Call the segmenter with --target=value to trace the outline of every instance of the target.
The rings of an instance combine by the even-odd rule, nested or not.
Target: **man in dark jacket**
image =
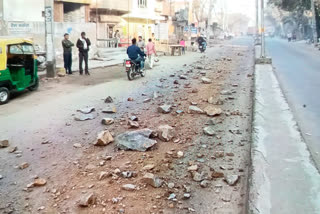
[[[144,61],[145,52],[144,54],[138,46],[136,46],[136,38],[135,38],[133,39],[132,40],[132,44],[129,48],[128,46],[127,53],[129,58],[137,63],[140,63],[140,66],[143,71],[144,68],[144,63],[145,59]]]
[[[66,74],[72,74],[72,48],[74,45],[69,39],[69,34],[67,33],[65,34],[64,35],[64,40],[62,41],[63,53],[64,63],[64,67],[66,71]]]
[[[90,40],[87,38],[85,32],[82,32],[80,37],[77,42],[77,47],[79,50],[79,71],[81,76],[83,74],[83,70],[82,66],[83,60],[85,63],[85,73],[86,75],[90,75],[88,68],[88,56],[89,48],[91,44]]]

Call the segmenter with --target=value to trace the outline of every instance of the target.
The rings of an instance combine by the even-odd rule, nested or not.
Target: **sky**
[[[221,10],[221,8],[225,8],[227,13],[241,13],[246,15],[253,20],[250,22],[254,22],[255,16],[255,0],[217,0],[216,9],[217,10]]]

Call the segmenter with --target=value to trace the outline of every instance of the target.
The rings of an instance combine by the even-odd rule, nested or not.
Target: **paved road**
[[[287,41],[278,39],[267,39],[267,53],[272,57],[274,66],[280,83],[300,128],[319,171],[320,168],[320,101],[318,92],[320,91],[320,51],[315,50],[312,46],[304,43],[288,43]]]

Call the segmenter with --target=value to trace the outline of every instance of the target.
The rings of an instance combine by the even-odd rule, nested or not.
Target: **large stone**
[[[94,107],[86,107],[88,108],[79,109],[76,111],[80,112],[84,114],[88,114],[96,110],[95,109]]]
[[[158,127],[158,137],[163,141],[169,142],[174,136],[175,138],[175,132],[174,128],[168,125],[162,125]]]
[[[105,107],[102,111],[102,113],[112,114],[117,112],[117,110],[115,106],[109,106]]]
[[[204,84],[211,84],[212,82],[212,80],[208,78],[204,77],[202,78],[201,79]]]
[[[151,135],[152,137],[154,133],[152,130],[148,129],[143,129],[141,130],[126,132],[117,136],[115,140],[116,143],[118,148],[124,150],[145,151],[147,150],[156,144],[157,144],[157,141],[155,140],[150,139]]]
[[[179,78],[182,79],[187,79],[187,76],[183,75],[179,75]]]
[[[215,135],[215,131],[213,126],[210,126],[206,127],[203,129],[204,133],[205,134],[210,136],[214,136]]]
[[[211,106],[209,106],[204,109],[204,110],[207,115],[212,117],[218,115],[222,114],[222,110],[219,108],[218,108]]]
[[[157,188],[161,187],[163,183],[163,180],[162,180],[158,177],[151,173],[146,173],[141,180],[145,183],[152,186],[152,187]]]
[[[225,179],[224,179],[228,185],[233,186],[235,186],[239,180],[239,176],[237,175],[229,175],[225,176]]]
[[[200,114],[204,113],[203,110],[202,111],[199,107],[193,106],[189,106],[189,113],[194,114],[198,114],[196,113]]]
[[[163,113],[166,114],[171,112],[171,110],[172,106],[170,105],[163,105],[158,107],[158,111],[159,113]]]
[[[103,125],[110,125],[114,123],[114,119],[112,118],[103,118],[101,122]]]
[[[86,195],[82,196],[78,203],[79,206],[82,207],[88,207],[90,205],[94,205],[96,202],[96,195],[95,197],[94,193],[87,193]]]
[[[73,118],[77,121],[81,121],[92,120],[96,118],[96,115],[92,114],[79,114],[77,115]]]
[[[7,140],[0,140],[0,148],[4,148],[9,146],[9,141]]]
[[[103,130],[100,134],[99,132],[96,142],[93,144],[96,146],[105,146],[113,142],[114,140],[111,134],[108,130],[104,131]]]

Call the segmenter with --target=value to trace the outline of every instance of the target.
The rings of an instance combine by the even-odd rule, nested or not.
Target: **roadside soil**
[[[30,161],[30,167],[24,170],[7,170],[6,166],[13,168],[23,161],[18,158],[2,159],[6,167],[0,166],[0,174],[10,171],[0,182],[0,186],[6,186],[0,196],[9,198],[0,202],[0,211],[6,213],[104,213],[108,214],[125,213],[166,213],[170,214],[197,213],[201,214],[222,213],[245,213],[246,209],[248,172],[250,159],[253,57],[252,47],[231,45],[227,42],[208,49],[207,54],[199,55],[192,60],[170,61],[163,60],[162,63],[176,63],[171,68],[159,66],[148,72],[158,72],[162,75],[153,75],[137,79],[137,88],[131,82],[123,88],[128,92],[124,94],[113,93],[114,104],[117,108],[117,114],[105,114],[100,111],[107,106],[101,94],[90,94],[88,87],[120,79],[124,81],[123,66],[108,67],[109,72],[94,71],[89,79],[75,75],[70,77],[46,80],[38,93],[48,94],[44,101],[49,102],[51,95],[57,94],[57,90],[65,94],[77,92],[77,100],[82,100],[82,106],[95,106],[96,119],[78,122],[73,119],[79,104],[70,104],[66,113],[56,114],[54,119],[50,119],[49,126],[38,129],[33,133],[11,133],[25,135],[24,141],[34,141],[34,146],[19,147],[24,153],[23,158]],[[157,139],[158,144],[146,152],[122,151],[115,147],[116,142],[103,147],[97,147],[93,145],[99,132],[107,129],[115,136],[132,129],[127,125],[129,117],[134,115],[139,118],[140,129],[145,128],[157,130],[160,125],[171,125],[177,135],[167,143]],[[222,109],[223,113],[214,117],[210,117],[205,114],[190,114],[187,109],[193,104],[202,109],[211,106]],[[165,181],[161,188],[155,188],[145,184],[141,180],[146,172],[153,173]],[[187,168],[197,164],[199,173],[204,175],[207,185],[202,185],[193,179],[192,173],[188,172]],[[84,208],[78,206],[79,200],[89,193],[93,193],[96,198],[95,203]],[[47,184],[43,187],[26,188],[28,184],[36,177],[46,178]],[[202,129],[208,126],[210,118],[214,121],[215,136],[206,136]],[[173,106],[171,113],[167,114],[158,113],[157,107],[164,104],[169,104]],[[230,175],[240,176],[236,185],[229,185],[224,179]],[[136,171],[136,177],[126,179],[119,175],[119,172]],[[101,118],[111,117],[115,120],[114,124],[107,126],[101,124]],[[134,184],[137,190],[132,191],[122,190],[123,184]],[[110,173],[110,177],[101,180],[97,179],[102,171]],[[212,80],[212,84],[204,84],[201,80],[204,76]],[[63,102],[68,102],[67,98],[63,98],[55,108],[61,107]],[[142,168],[149,164],[155,165],[153,169],[147,170]],[[214,172],[224,174],[219,178],[214,178]],[[183,157],[177,158],[178,151],[183,151]],[[191,197],[184,200],[184,194],[188,192]],[[176,199],[167,200],[173,192]],[[8,113],[22,107],[7,109]],[[211,96],[215,104],[207,103]],[[73,147],[75,143],[81,144],[80,148]],[[179,75],[185,75],[187,79],[180,79]],[[104,160],[106,156],[112,156],[111,160]],[[142,102],[148,98],[152,100],[147,103]],[[22,104],[27,100],[13,102]],[[183,110],[179,115],[176,110]],[[176,79],[179,84],[173,84]],[[159,97],[154,97],[155,92]],[[9,127],[15,126],[9,123]],[[47,140],[49,144],[43,144]]]

